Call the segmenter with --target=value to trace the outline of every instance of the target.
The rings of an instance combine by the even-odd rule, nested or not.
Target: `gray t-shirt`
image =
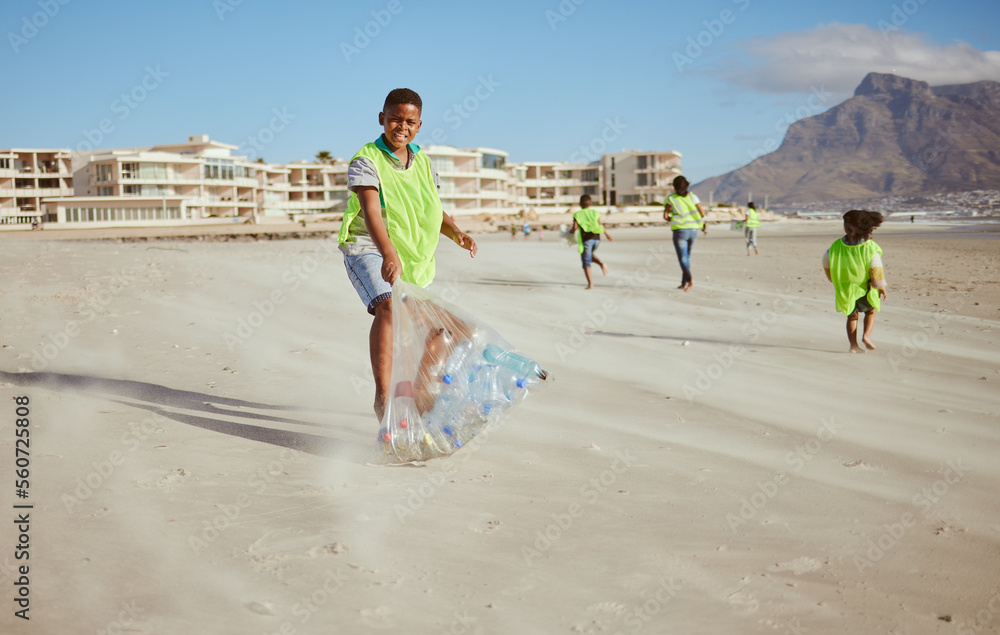
[[[371,187],[380,188],[380,182],[377,171],[371,160],[365,157],[357,157],[350,164],[348,168],[348,189],[356,195],[358,187]],[[339,245],[341,250],[348,255],[358,255],[377,250],[368,232],[362,210],[353,220],[349,229],[350,235],[356,240]],[[410,169],[416,156],[410,152],[405,166],[400,163],[394,165],[394,169],[401,170]],[[440,178],[436,171],[431,167],[432,176],[437,190],[440,195]],[[383,221],[385,217],[383,209]]]

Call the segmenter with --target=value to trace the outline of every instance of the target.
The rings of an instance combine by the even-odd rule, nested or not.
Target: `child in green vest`
[[[592,198],[586,194],[581,196],[580,203],[581,209],[573,214],[573,224],[571,231],[576,232],[578,244],[578,250],[581,255],[582,265],[588,285],[586,289],[592,289],[591,262],[596,262],[602,269],[603,274],[607,275],[608,269],[607,265],[593,253],[599,245],[601,232],[605,235],[609,241],[613,240],[601,224],[599,220],[599,212],[590,207]]]
[[[754,254],[759,255],[757,244],[757,230],[760,225],[759,216],[754,202],[749,202],[744,221],[744,228],[747,251],[747,256],[750,257],[750,249],[753,248]]]
[[[880,300],[886,298],[886,282],[881,258],[882,250],[871,238],[872,232],[882,224],[883,217],[881,213],[864,210],[851,210],[844,215],[845,236],[834,242],[824,255],[823,264],[826,276],[834,284],[836,309],[847,316],[847,332],[851,353],[865,353],[857,341],[857,324],[859,311],[865,313],[863,338],[862,342],[869,351],[876,348],[870,339],[874,327],[875,315],[880,309]]]
[[[366,144],[353,157],[348,169],[348,189],[352,192],[338,238],[349,278],[367,309],[374,317],[369,336],[370,357],[375,384],[374,411],[381,422],[385,410],[392,365],[392,310],[391,285],[397,278],[421,286],[429,286],[435,275],[435,250],[441,233],[475,256],[477,249],[475,241],[459,229],[452,218],[444,212],[439,197],[439,179],[428,158],[413,141],[421,126],[422,99],[411,89],[396,89],[389,92],[378,118],[384,132],[374,142]]]

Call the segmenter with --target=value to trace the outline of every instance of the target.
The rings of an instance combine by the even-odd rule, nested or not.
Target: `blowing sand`
[[[505,234],[479,236],[478,258],[442,243],[434,290],[451,289],[455,303],[484,320],[555,374],[556,383],[525,401],[489,437],[422,467],[377,467],[366,464],[376,436],[368,355],[369,319],[347,279],[333,241],[316,239],[229,243],[58,241],[17,234],[0,235],[5,282],[0,293],[0,444],[6,513],[0,520],[0,577],[5,588],[2,633],[675,633],[995,633],[1000,627],[1000,394],[998,236],[925,225],[886,225],[875,234],[884,251],[890,293],[875,326],[876,352],[850,356],[843,323],[819,264],[822,252],[840,233],[838,223],[789,223],[762,226],[759,257],[746,257],[741,233],[715,228],[694,245],[694,291],[678,292],[679,269],[665,228],[619,230],[597,252],[611,267],[588,292],[575,250],[552,239],[511,242]],[[30,453],[28,498],[15,496],[15,401],[28,396]],[[14,617],[21,588],[28,589],[30,623]]]

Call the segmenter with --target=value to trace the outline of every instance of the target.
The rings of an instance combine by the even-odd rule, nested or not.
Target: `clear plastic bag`
[[[517,351],[493,329],[423,288],[398,280],[393,286],[393,358],[389,398],[378,436],[375,461],[381,463],[403,463],[427,460],[453,454],[483,430],[496,424],[507,410],[521,401],[530,391],[550,382],[553,378],[535,362]]]

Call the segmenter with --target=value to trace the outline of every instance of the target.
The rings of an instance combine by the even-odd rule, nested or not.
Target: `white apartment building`
[[[470,215],[486,211],[497,211],[510,206],[509,187],[510,177],[506,168],[508,153],[500,150],[489,148],[460,149],[449,146],[428,145],[420,148],[427,155],[440,179],[440,197],[444,210],[453,215]]]
[[[528,207],[541,208],[544,212],[548,208],[564,208],[578,206],[580,197],[584,194],[592,195],[594,204],[601,204],[601,179],[602,167],[599,161],[584,163],[554,162],[524,162],[512,164],[508,169],[511,175],[511,197],[514,205],[521,208]]]
[[[179,222],[217,222],[227,219],[237,222],[285,221],[301,214],[328,212],[343,209],[346,199],[346,166],[302,163],[274,165],[247,162],[246,157],[231,154],[239,147],[211,140],[207,135],[191,136],[185,143],[78,153],[74,155],[73,196],[44,199],[47,220],[81,226],[106,225],[175,224]]]
[[[284,164],[249,163],[246,157],[233,154],[239,147],[212,140],[206,135],[196,135],[182,143],[81,152],[59,149],[39,150],[13,149],[0,151],[0,224],[25,224],[36,218],[72,227],[225,222],[279,222],[344,211],[349,194],[346,187],[348,161],[335,159],[328,163],[301,161]],[[632,150],[603,155],[600,160],[586,163],[556,162],[528,162],[509,164],[507,152],[492,148],[461,149],[449,146],[429,145],[423,148],[440,178],[442,207],[454,216],[532,207],[542,211],[564,211],[578,205],[581,194],[590,194],[597,206],[617,206],[659,203],[672,191],[672,179],[681,173],[681,154],[674,151],[649,152]]]
[[[73,179],[70,149],[29,149],[13,148],[0,151],[0,224],[20,224],[29,223],[43,216],[42,198],[67,196],[73,193]]]
[[[603,170],[601,193],[601,205],[629,205],[661,204],[667,195],[673,192],[672,180],[681,173],[681,153],[674,151],[651,152],[636,150],[625,150],[621,152],[602,155],[600,160]]]

